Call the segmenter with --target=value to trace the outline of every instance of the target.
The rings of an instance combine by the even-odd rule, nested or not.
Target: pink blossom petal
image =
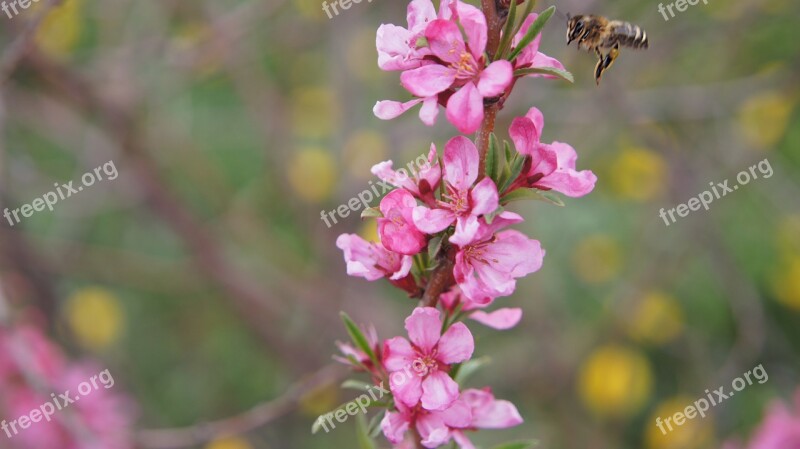
[[[391,275],[389,279],[394,280],[399,280],[405,278],[409,274],[411,269],[413,265],[413,256],[401,256],[401,264],[398,270]]]
[[[407,111],[409,109],[424,100],[421,99],[415,99],[404,103],[388,100],[378,101],[374,107],[373,112],[376,117],[382,120],[390,120],[395,118]]]
[[[423,414],[417,418],[416,426],[422,438],[421,444],[427,448],[438,448],[450,440],[450,430],[445,424],[441,417],[434,414]]]
[[[405,321],[405,327],[412,343],[425,353],[430,353],[439,340],[442,324],[440,317],[440,313],[437,309],[430,307],[416,307],[413,312]]]
[[[472,209],[471,213],[474,215],[482,215],[489,214],[497,210],[499,201],[497,187],[491,178],[485,177],[479,182],[475,186],[470,193],[470,197],[472,201]]]
[[[383,348],[383,362],[387,371],[391,372],[403,370],[412,365],[413,361],[416,359],[417,355],[409,342],[405,338],[399,337],[395,337],[385,341]]]
[[[435,123],[438,116],[439,110],[438,100],[437,96],[432,96],[423,100],[423,105],[419,113],[420,118],[423,123],[429,126],[433,126]]]
[[[395,412],[387,412],[381,422],[381,428],[385,437],[392,443],[395,444],[401,443],[405,434],[409,428],[410,422],[407,416],[401,413]]]
[[[416,96],[425,98],[437,95],[450,87],[455,80],[456,71],[449,67],[438,64],[430,64],[415,69],[404,71],[400,77],[401,84],[411,93]]]
[[[548,56],[542,53],[537,53],[531,62],[531,67],[538,68],[552,68],[562,70],[566,70],[562,63],[561,63],[556,59]],[[534,74],[529,75],[529,77],[541,77],[549,79],[559,79],[559,77],[554,75]]]
[[[447,374],[442,371],[437,370],[428,375],[422,383],[422,390],[421,403],[423,408],[427,410],[442,410],[450,406],[458,397],[458,384]]]
[[[470,48],[471,53],[476,60],[481,58],[485,49],[487,41],[487,24],[485,16],[482,11],[474,6],[462,1],[453,1],[450,8],[441,7],[441,11],[443,18],[457,20],[462,26],[467,37],[467,42]]]
[[[433,54],[442,60],[448,63],[458,63],[461,59],[461,55],[466,52],[466,48],[461,31],[456,23],[448,20],[438,19],[431,22],[427,27],[425,33],[430,48]]]
[[[432,412],[440,416],[447,426],[453,428],[466,428],[471,426],[473,420],[471,408],[467,402],[458,398],[451,406],[444,410],[440,411]]]
[[[577,154],[571,146],[565,143],[558,142],[554,142],[548,147],[556,152],[558,159],[558,169],[554,172],[537,182],[537,186],[546,187],[560,192],[571,197],[580,197],[587,194],[593,190],[597,179],[596,175],[587,169],[579,172],[575,170]]]
[[[475,311],[468,317],[489,327],[500,330],[505,330],[510,329],[517,325],[521,319],[522,315],[522,309],[518,308],[502,308],[489,313],[482,311]]]
[[[412,0],[407,7],[407,22],[409,26],[409,30],[417,31],[418,30],[424,30],[427,26],[429,22],[435,20],[437,17],[436,10],[431,0]]]
[[[459,246],[463,246],[473,241],[475,236],[480,229],[480,223],[476,215],[457,216],[455,231],[448,241]]]
[[[482,407],[477,409],[473,409],[473,426],[486,429],[500,429],[512,427],[521,424],[523,420],[515,406],[511,402],[503,400],[495,400],[487,407]]]
[[[450,364],[459,363],[469,359],[472,355],[474,350],[474,338],[465,324],[460,322],[454,324],[441,336],[438,346],[438,354],[437,359],[444,364]]]
[[[412,407],[416,406],[423,395],[422,378],[411,370],[404,371],[396,371],[390,374],[390,389],[395,399],[401,402],[408,407]]]
[[[451,211],[444,209],[430,209],[424,206],[418,206],[413,209],[412,215],[415,226],[421,231],[428,234],[435,234],[445,229],[455,221],[455,215]]]
[[[446,115],[449,121],[463,134],[471,134],[478,130],[484,117],[483,98],[474,83],[468,82],[449,98],[446,109]]]
[[[474,143],[469,139],[463,136],[458,136],[449,140],[445,145],[443,161],[444,161],[444,179],[451,185],[460,190],[467,189],[471,186],[478,177],[479,163],[479,153]]]
[[[510,84],[513,78],[513,68],[510,62],[504,60],[500,60],[492,63],[481,72],[477,87],[481,95],[486,98],[498,96],[503,93]]]
[[[423,60],[419,59],[411,59],[407,58],[412,49],[409,46],[408,42],[412,36],[408,30],[399,26],[388,24],[383,24],[378,28],[376,38],[376,46],[378,53],[378,64],[381,69],[386,71],[397,70],[406,70],[415,68],[420,66]]]
[[[452,436],[461,449],[476,449],[476,448],[469,439],[465,436],[463,432],[458,430],[452,432]]]
[[[526,117],[518,117],[513,119],[509,132],[516,149],[520,154],[534,156],[540,140],[542,128],[537,126],[533,121]]]

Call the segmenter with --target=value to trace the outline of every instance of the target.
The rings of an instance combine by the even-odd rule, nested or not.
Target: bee
[[[635,49],[647,49],[649,45],[647,33],[638,26],[630,23],[617,20],[610,20],[604,17],[595,15],[580,15],[572,17],[568,15],[567,30],[567,46],[576,39],[578,43],[578,49],[594,50],[599,59],[595,71],[595,82],[599,85],[603,72],[608,69],[619,55],[621,46]]]

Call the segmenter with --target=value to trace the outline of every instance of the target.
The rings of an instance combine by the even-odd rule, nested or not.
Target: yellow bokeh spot
[[[252,445],[245,439],[238,437],[228,437],[215,440],[209,443],[204,449],[253,449]]]
[[[350,136],[346,142],[344,148],[343,156],[346,161],[350,174],[357,178],[364,179],[368,179],[373,178],[370,170],[373,165],[386,159],[387,151],[387,142],[381,134],[371,130],[361,130]]]
[[[379,79],[383,73],[378,66],[377,61],[377,53],[375,44],[376,36],[376,32],[374,28],[367,28],[366,27],[358,30],[353,38],[349,40],[346,57],[348,68],[354,76],[363,81],[375,81]]]
[[[787,257],[787,259],[778,270],[773,279],[773,289],[779,302],[794,309],[800,310],[800,253]]]
[[[304,18],[316,21],[320,21],[329,19],[327,15],[322,8],[322,0],[292,0],[292,3]]]
[[[358,233],[358,235],[365,239],[366,241],[378,243],[379,241],[379,237],[377,225],[377,220],[373,219],[365,219]]]
[[[45,16],[36,32],[35,40],[41,51],[50,56],[58,58],[63,58],[71,54],[79,40],[82,26],[81,9],[82,0],[64,0],[59,6],[55,7]],[[34,11],[43,6],[44,2],[35,3]]]
[[[320,139],[330,137],[339,124],[335,95],[331,89],[321,87],[300,88],[292,92],[291,99],[292,121],[293,131],[298,137]]]
[[[339,388],[333,384],[329,384],[313,390],[305,394],[299,401],[299,410],[308,416],[315,417],[330,412],[339,405]]]
[[[608,177],[609,183],[613,192],[624,199],[639,201],[646,201],[654,198],[662,192],[666,181],[666,163],[660,155],[650,150],[630,147],[622,150],[611,163],[611,171]]]
[[[784,93],[774,92],[766,92],[752,97],[745,101],[739,111],[739,128],[747,142],[759,149],[769,149],[776,145],[785,134],[795,103],[791,96]]]
[[[67,300],[65,310],[66,319],[71,331],[81,345],[90,350],[102,350],[115,343],[122,333],[124,321],[124,314],[119,300],[111,291],[96,287],[87,287],[74,292]]]
[[[672,398],[661,403],[646,422],[646,429],[645,433],[646,445],[648,449],[704,449],[714,447],[713,426],[712,418],[706,412],[706,416],[702,417],[695,412],[688,410],[694,418],[684,420],[680,426],[675,424],[675,414],[679,412],[685,414],[687,406],[692,406],[698,398],[693,399],[686,396]],[[659,418],[662,423],[663,432],[656,423]],[[665,422],[669,418],[669,423]],[[672,431],[667,424],[672,427]]]
[[[778,225],[776,237],[776,243],[778,248],[795,252],[800,253],[800,214],[795,214],[784,217]]]
[[[640,342],[660,345],[672,341],[680,335],[684,327],[684,318],[682,310],[675,298],[663,292],[655,291],[645,294],[636,305],[628,325],[628,331],[632,338]]]
[[[596,415],[602,417],[621,418],[630,417],[639,411],[650,396],[652,387],[652,372],[648,360],[639,352],[633,349],[616,345],[606,345],[595,350],[581,366],[578,379],[578,388],[580,397],[587,408]]]
[[[327,198],[331,195],[336,179],[336,165],[330,153],[321,148],[314,147],[302,148],[294,154],[288,165],[288,176],[289,184],[299,197],[308,202],[318,202]]]
[[[584,282],[594,284],[606,282],[618,275],[620,270],[622,257],[620,248],[616,241],[610,237],[605,235],[595,235],[586,238],[579,243],[574,252],[572,259],[575,272],[578,277]]]

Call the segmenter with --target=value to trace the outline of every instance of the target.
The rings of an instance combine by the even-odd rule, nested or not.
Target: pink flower
[[[354,234],[342,234],[337,238],[336,246],[344,252],[344,258],[347,264],[347,274],[351,276],[362,277],[369,281],[373,281],[388,276],[391,280],[398,280],[408,276],[413,262],[413,258],[395,253],[388,250],[380,243],[371,243]]]
[[[513,62],[514,70],[530,68],[553,68],[561,70],[565,70],[564,66],[557,60],[538,51],[542,35],[540,33],[529,45],[522,50]],[[528,30],[537,18],[539,14],[533,13],[528,16],[518,32],[512,40],[512,47],[517,47]],[[526,76],[535,77],[541,77],[553,79],[558,79],[558,77],[552,75],[532,74]]]
[[[424,102],[420,115],[423,122],[429,125],[434,124],[438,113],[438,103],[446,104],[446,114],[449,121],[461,132],[467,134],[475,132],[479,127],[484,115],[484,98],[498,97],[510,86],[513,78],[513,66],[506,60],[494,61],[487,66],[483,55],[487,40],[487,25],[483,13],[475,7],[457,2],[452,2],[449,17],[444,13],[442,18],[431,21],[425,29],[425,34],[434,63],[424,65],[401,73],[401,84],[418,99],[403,103],[387,101],[377,103],[374,109],[376,116],[382,119],[395,118],[418,103]]]
[[[507,296],[513,293],[516,283],[516,279],[536,271],[541,267],[545,253],[537,240],[530,239],[520,232],[512,230],[494,233],[505,226],[523,221],[519,215],[509,212],[502,212],[489,224],[483,222],[473,241],[460,247],[456,255],[454,274],[457,283],[465,296],[471,300],[481,303],[486,303],[499,296]]]
[[[412,211],[417,205],[415,198],[410,192],[404,189],[396,189],[385,196],[380,203],[380,210],[384,217],[377,219],[380,239],[386,249],[404,255],[412,256],[420,252],[428,244],[425,236],[414,224],[412,218]]]
[[[474,340],[468,328],[462,323],[455,323],[441,336],[442,323],[439,310],[429,307],[418,307],[404,322],[410,341],[398,336],[384,342],[384,364],[390,375],[390,386],[394,397],[408,407],[415,407],[419,401],[425,410],[442,410],[450,406],[458,397],[458,385],[447,373],[451,364],[463,362],[471,357],[474,349]]]
[[[378,28],[376,42],[378,53],[378,64],[381,69],[386,71],[415,69],[426,63],[423,58],[431,52],[426,46],[419,47],[417,43],[420,38],[424,37],[424,32],[429,22],[437,18],[435,8],[431,0],[412,0],[407,9],[407,16],[408,28],[387,24],[383,24]]]
[[[555,142],[548,144],[540,143],[541,134],[544,126],[543,114],[534,106],[524,117],[515,118],[512,123],[509,132],[518,152],[530,157],[530,162],[526,161],[525,168],[520,176],[509,189],[509,191],[519,187],[531,187],[543,190],[554,190],[562,193],[570,197],[578,197],[586,195],[594,189],[597,178],[590,170],[576,171],[577,152],[567,143]]]
[[[505,330],[513,328],[518,324],[522,317],[522,309],[518,308],[499,308],[492,312],[486,312],[482,310],[475,310],[488,307],[493,301],[483,302],[473,301],[465,297],[458,286],[454,286],[448,292],[444,293],[440,296],[440,300],[446,309],[452,312],[460,305],[463,312],[471,312],[468,317],[486,326],[499,330]]]
[[[372,361],[366,353],[349,343],[337,342],[335,343],[344,357],[338,356],[333,356],[334,359],[346,365],[348,365],[356,369],[364,369],[358,365],[354,365],[351,358],[368,369],[372,368]],[[370,347],[377,354],[379,354],[379,341],[377,332],[374,326],[370,326],[362,330]]]
[[[472,419],[468,427],[473,430],[478,429],[501,429],[516,426],[522,423],[523,421],[516,408],[511,402],[503,400],[496,400],[490,389],[487,387],[482,390],[472,389],[465,390],[461,395],[460,400],[464,401],[469,407]],[[471,442],[464,434],[462,429],[453,429],[452,434],[453,438],[459,445],[463,449],[475,449]]]
[[[398,401],[397,406],[398,412],[387,412],[381,423],[382,430],[386,438],[395,445],[395,449],[408,448],[414,448],[413,444],[409,446],[408,431],[413,425],[422,438],[422,446],[429,448],[436,448],[448,442],[452,437],[452,429],[465,428],[473,422],[470,408],[466,402],[459,399],[455,401],[446,409],[439,411],[430,411],[418,407],[409,408]]]
[[[372,167],[371,172],[380,179],[394,186],[406,189],[419,199],[429,204],[434,204],[435,200],[434,193],[439,184],[441,176],[441,169],[439,165],[437,149],[432,143],[430,149],[426,163],[420,166],[418,172],[410,174],[404,169],[394,170],[392,161],[385,161],[377,164]]]
[[[498,194],[496,186],[490,178],[486,177],[472,187],[478,176],[479,164],[479,153],[472,141],[462,136],[456,136],[446,144],[444,152],[444,177],[446,190],[438,204],[439,208],[433,210],[421,205],[415,208],[412,215],[415,226],[425,233],[432,234],[442,231],[455,222],[456,226],[454,234],[449,238],[450,242],[461,245],[471,241],[479,227],[478,217],[494,212],[498,206]]]

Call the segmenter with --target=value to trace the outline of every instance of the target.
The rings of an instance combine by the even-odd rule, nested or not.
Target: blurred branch
[[[240,435],[265,425],[290,412],[299,401],[309,392],[326,385],[337,383],[343,378],[345,373],[339,365],[329,365],[291,385],[281,397],[261,404],[244,413],[218,421],[197,424],[187,427],[169,429],[149,430],[143,430],[138,433],[138,442],[144,449],[164,449],[177,448],[200,445],[218,438],[233,435]]]
[[[24,57],[24,62],[39,74],[47,87],[70,104],[86,113],[97,116],[104,131],[116,141],[132,166],[133,171],[146,195],[148,205],[155,214],[164,220],[183,241],[197,269],[213,283],[230,299],[235,309],[252,330],[268,344],[269,348],[294,366],[296,370],[309,366],[312,362],[305,351],[299,351],[289,346],[277,327],[269,323],[280,323],[282,314],[278,309],[277,300],[264,294],[262,289],[249,279],[231,269],[224,255],[224,251],[208,231],[172,193],[161,178],[156,164],[146,150],[139,138],[137,121],[128,111],[115,104],[104,100],[85,80],[68,68],[36,52],[31,52]]]
[[[42,8],[36,16],[26,24],[20,35],[10,44],[0,60],[0,86],[4,85],[8,77],[10,77],[28,50],[38,28],[44,18],[45,18],[52,8],[57,6],[64,0],[46,0]]]

